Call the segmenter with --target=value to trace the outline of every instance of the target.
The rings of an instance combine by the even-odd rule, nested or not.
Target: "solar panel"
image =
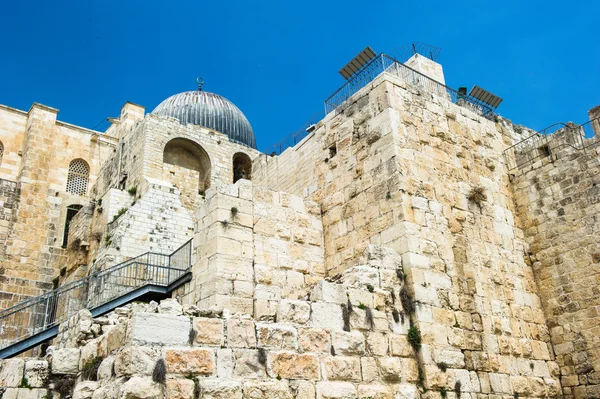
[[[339,72],[345,79],[348,79],[376,56],[376,53],[368,46],[364,49],[355,57],[342,68]]]
[[[503,99],[475,85],[470,91],[469,95],[476,98],[489,105],[493,108],[497,108],[503,100]]]

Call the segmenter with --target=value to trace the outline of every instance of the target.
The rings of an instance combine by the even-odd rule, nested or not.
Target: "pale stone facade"
[[[182,125],[174,118],[144,113],[144,108],[128,102],[106,133],[93,132],[55,121],[57,111],[35,103],[29,113],[0,107],[0,140],[5,148],[0,167],[0,243],[2,309],[51,288],[104,269],[146,252],[170,254],[192,238],[191,280],[172,293],[173,300],[129,305],[94,320],[85,310],[63,325],[46,360],[11,359],[2,363],[0,378],[7,397],[42,396],[61,379],[72,380],[73,397],[84,398],[320,398],[417,398],[600,397],[600,317],[598,299],[600,252],[597,215],[600,202],[598,139],[573,138],[574,127],[555,134],[547,149],[535,147],[539,161],[514,169],[503,151],[533,133],[500,117],[490,118],[384,72],[319,122],[307,137],[278,156],[265,155],[219,132],[194,124]],[[83,195],[68,193],[69,165],[79,158],[89,165],[88,187]],[[441,84],[445,79],[440,65],[418,54],[406,63]],[[70,219],[66,248],[60,248],[68,214]],[[151,377],[163,361],[166,378]],[[89,364],[98,362],[95,378],[88,376]],[[83,206],[74,216],[68,213],[72,204]],[[576,141],[585,142],[585,149],[573,148]],[[22,385],[25,374],[31,390]]]

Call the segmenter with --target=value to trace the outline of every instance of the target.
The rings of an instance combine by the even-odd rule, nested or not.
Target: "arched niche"
[[[252,166],[252,161],[248,155],[244,153],[238,152],[233,157],[233,183],[241,179],[251,180]]]
[[[184,193],[188,195],[197,194],[202,194],[210,187],[211,171],[211,161],[206,151],[198,144],[190,140],[182,138],[175,138],[168,142],[165,147],[163,153],[163,159],[165,174],[167,179]]]

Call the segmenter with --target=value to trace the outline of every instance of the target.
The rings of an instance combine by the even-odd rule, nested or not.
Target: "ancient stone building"
[[[242,112],[225,98],[200,89],[171,96],[150,113],[129,102],[104,133],[57,121],[58,110],[35,103],[28,112],[0,106],[0,339],[3,360],[0,370],[0,385],[5,398],[73,397],[78,398],[490,398],[600,398],[600,129],[598,108],[591,110],[588,124],[559,123],[539,133],[494,114],[484,103],[445,87],[442,65],[418,54],[403,63],[380,55],[359,85],[351,80],[327,102],[327,114],[296,144],[277,155],[258,152],[252,128]]]

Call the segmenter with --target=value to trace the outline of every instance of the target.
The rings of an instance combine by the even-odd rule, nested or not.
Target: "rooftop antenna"
[[[441,50],[441,48],[435,46],[420,42],[411,42],[401,46],[397,49],[392,52],[392,55],[403,62],[404,62],[416,54],[420,54],[436,62],[439,62]]]
[[[199,76],[196,80],[196,81],[198,85],[198,91],[202,91],[202,88],[204,84],[204,80],[200,77]]]

